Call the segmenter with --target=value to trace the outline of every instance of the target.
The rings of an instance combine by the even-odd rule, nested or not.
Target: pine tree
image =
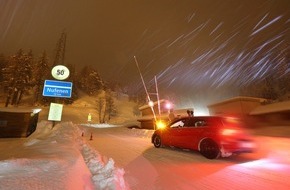
[[[41,101],[41,103],[46,103],[48,102],[48,98],[42,96],[42,92],[44,84],[44,82],[50,75],[49,61],[47,55],[45,51],[44,51],[37,61],[33,70],[34,70],[34,86],[35,90],[34,99],[34,104],[39,103],[37,102]]]
[[[4,55],[2,54],[0,54],[0,83],[1,87],[2,87],[6,86],[4,84],[5,73],[5,69],[7,66],[7,61]],[[5,89],[0,89],[3,90]]]
[[[11,100],[11,105],[18,105],[20,102],[22,98],[23,94],[31,88],[32,69],[31,69],[33,61],[33,55],[31,50],[28,54],[24,54],[23,50],[21,48],[17,53],[16,55],[10,57],[8,61],[9,65],[6,69],[6,81],[8,81],[8,93],[5,105],[7,107]]]
[[[85,66],[81,71],[79,77],[79,87],[85,92],[90,95],[96,94],[98,91],[104,89],[105,86],[103,81],[97,71],[97,70],[92,67],[88,66]]]
[[[23,60],[22,60],[20,64],[21,64],[20,68],[21,72],[21,75],[19,79],[20,79],[19,94],[18,98],[16,100],[16,104],[17,106],[20,102],[22,98],[24,93],[28,91],[31,87],[32,72],[33,56],[32,50],[30,50],[28,54],[24,54]]]

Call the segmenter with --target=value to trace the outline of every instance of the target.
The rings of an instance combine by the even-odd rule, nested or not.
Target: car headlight
[[[166,125],[164,121],[156,121],[156,125],[157,129],[162,129],[166,127]]]

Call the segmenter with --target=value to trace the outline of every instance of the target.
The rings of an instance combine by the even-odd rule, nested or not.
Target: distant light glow
[[[205,107],[204,109],[200,107],[199,107],[195,109],[194,107],[194,116],[209,116],[209,113],[207,109]]]
[[[172,108],[172,104],[168,102],[165,104],[166,109],[170,110]]]
[[[154,102],[150,100],[148,103],[149,106],[152,107],[154,106]]]

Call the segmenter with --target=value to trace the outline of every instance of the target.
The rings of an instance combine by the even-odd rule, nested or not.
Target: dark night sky
[[[53,60],[56,43],[63,31],[67,33],[66,63],[78,65],[94,65],[105,79],[119,81],[125,84],[135,82],[141,84],[141,80],[134,61],[134,56],[136,56],[145,79],[149,83],[156,75],[160,90],[161,96],[166,97],[165,93],[172,94],[178,97],[186,91],[187,96],[193,99],[195,105],[211,102],[212,99],[224,99],[238,93],[239,87],[266,76],[271,72],[275,72],[285,61],[285,56],[289,55],[290,27],[290,0],[284,0],[126,0],[83,0],[79,1],[65,0],[0,0],[0,53],[7,55],[13,54],[21,48],[27,51],[31,48],[37,57],[45,50]],[[224,93],[212,93],[217,90]]]

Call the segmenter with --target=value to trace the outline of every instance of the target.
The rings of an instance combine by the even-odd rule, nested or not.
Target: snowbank
[[[115,167],[112,158],[105,163],[100,155],[94,150],[88,146],[81,136],[81,133],[78,127],[70,122],[63,122],[53,127],[50,122],[43,121],[38,124],[37,130],[31,136],[26,139],[1,139],[1,150],[5,150],[5,145],[14,146],[10,144],[14,142],[16,149],[14,148],[5,152],[1,151],[0,169],[0,186],[2,190],[27,189],[64,189],[77,190],[84,189],[88,190],[93,189],[127,189],[123,176],[124,170]]]

